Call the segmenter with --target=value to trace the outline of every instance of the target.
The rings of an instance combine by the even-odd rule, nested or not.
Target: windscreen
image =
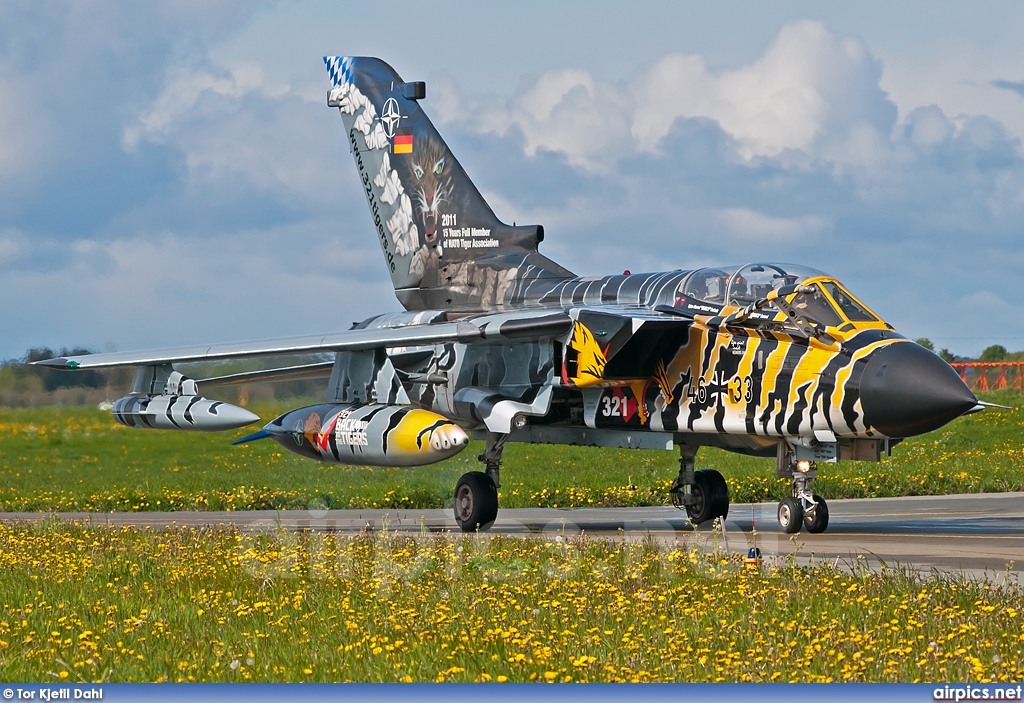
[[[820,325],[835,327],[842,325],[844,321],[824,292],[820,285],[813,285],[813,293],[796,295],[793,301],[793,308],[810,320]]]
[[[877,322],[879,318],[857,301],[843,289],[834,282],[829,281],[824,283],[825,289],[836,303],[839,307],[843,315],[851,322]]]

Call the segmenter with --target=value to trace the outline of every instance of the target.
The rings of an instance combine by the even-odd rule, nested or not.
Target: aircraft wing
[[[210,361],[267,356],[365,350],[385,346],[407,346],[451,342],[480,337],[480,328],[465,322],[446,323],[379,329],[352,330],[335,333],[210,345],[204,345],[131,352],[104,353],[54,358],[35,363],[54,368],[74,370],[132,366],[146,366],[173,363]]]
[[[479,325],[467,320],[366,329],[357,329],[327,334],[128,352],[103,353],[55,358],[34,362],[39,365],[66,370],[93,369],[130,366],[153,366],[166,364],[301,354],[329,353],[343,351],[361,351],[384,347],[407,347],[454,342],[471,343],[491,340],[506,341],[559,336],[570,329],[573,320],[564,312],[547,310],[495,315],[479,320]]]
[[[593,328],[602,339],[606,352],[616,351],[632,337],[645,338],[644,347],[649,346],[654,340],[637,334],[641,328],[660,333],[670,329],[685,330],[693,321],[656,311],[597,306],[564,310],[528,310],[494,314],[466,320],[357,329],[327,334],[127,352],[102,353],[54,358],[35,362],[39,365],[66,370],[78,370],[133,366],[158,366],[168,364],[301,354],[330,353],[344,351],[362,351],[380,348],[404,348],[447,343],[511,343],[529,340],[562,337],[583,323]],[[246,373],[242,375],[207,380],[207,384],[250,381],[269,374],[282,377],[324,373],[325,364],[312,365]]]

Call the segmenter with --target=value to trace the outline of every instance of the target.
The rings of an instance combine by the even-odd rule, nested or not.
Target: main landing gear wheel
[[[804,512],[799,500],[791,496],[787,496],[779,503],[777,516],[779,525],[786,534],[794,534],[800,531],[804,518]]]
[[[693,500],[691,505],[686,506],[687,513],[691,521],[698,525],[707,522],[719,517],[723,518],[727,517],[729,505],[728,489],[723,476],[718,471],[711,469],[705,469],[694,472],[694,483],[691,489]]]
[[[810,533],[818,534],[824,532],[828,526],[829,518],[828,506],[825,500],[820,496],[815,494],[813,498],[815,505],[812,510],[804,510],[803,521],[806,528]]]
[[[456,521],[463,532],[472,532],[489,528],[495,521],[498,509],[497,487],[491,477],[483,472],[468,472],[461,477],[456,486],[454,496],[454,512]]]
[[[689,518],[694,524],[699,524],[727,516],[729,505],[728,489],[724,479],[720,473],[712,469],[694,471],[694,460],[699,446],[680,443],[680,468],[678,476],[669,489],[671,501],[675,507],[686,510]]]

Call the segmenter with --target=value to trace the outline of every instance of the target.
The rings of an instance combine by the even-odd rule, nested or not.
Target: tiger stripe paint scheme
[[[626,428],[674,433],[687,442],[686,434],[740,435],[770,439],[760,445],[769,448],[782,437],[813,437],[816,431],[828,431],[838,438],[883,438],[866,420],[857,389],[866,358],[884,346],[908,342],[884,323],[862,324],[858,330],[845,334],[829,327],[832,343],[801,337],[795,329],[788,331],[740,327],[717,329],[698,321],[670,317],[653,311],[675,288],[644,298],[644,305],[617,306],[616,318],[625,322],[614,336],[586,317],[597,309],[569,308],[573,324],[567,333],[550,339],[516,343],[499,336],[466,344],[450,343],[422,348],[419,362],[401,369],[398,376],[445,377],[445,383],[403,383],[411,403],[459,420],[464,426],[502,433],[512,432],[511,419],[518,412],[534,423],[591,428]],[[649,375],[613,376],[616,348],[630,352],[629,340],[640,338],[648,325],[654,326],[661,348]],[[482,315],[462,317],[463,322],[485,330],[508,315]],[[494,417],[502,403],[513,403],[515,407]],[[403,348],[394,356],[399,362],[409,351]],[[686,276],[672,276],[676,288]],[[595,407],[597,411],[588,415],[583,406]],[[738,446],[751,446],[745,438]]]
[[[421,466],[450,458],[465,448],[469,440],[465,431],[449,419],[426,410],[390,405],[348,405],[324,404],[297,409],[284,414],[265,426],[264,431],[286,449],[312,459],[334,463],[376,466]]]
[[[258,416],[247,410],[221,401],[210,400],[197,395],[169,394],[152,396],[143,395],[121,398],[113,404],[112,413],[115,421],[124,426],[136,428],[164,429],[209,432],[229,430],[244,426],[258,420]]]

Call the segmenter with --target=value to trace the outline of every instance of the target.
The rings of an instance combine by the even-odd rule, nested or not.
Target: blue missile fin
[[[233,445],[239,445],[263,439],[271,438],[271,434],[267,430],[263,429],[259,431],[242,438],[231,443]]]

